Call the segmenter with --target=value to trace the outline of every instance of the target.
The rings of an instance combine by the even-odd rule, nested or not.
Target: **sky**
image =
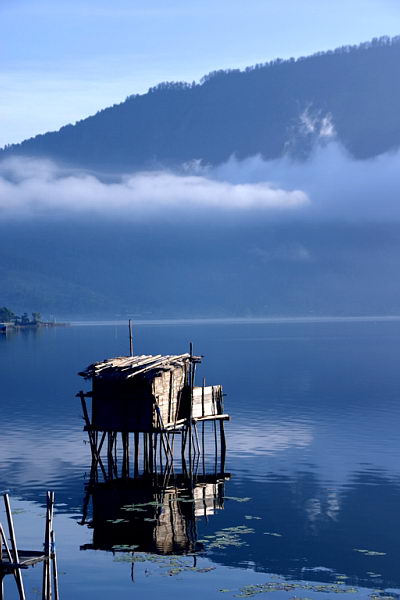
[[[278,57],[285,58],[302,56],[348,44],[354,44],[384,35],[394,36],[400,33],[400,2],[394,0],[254,0],[158,0],[56,0],[0,0],[0,147],[77,121],[105,107],[122,101],[130,94],[143,92],[162,81],[198,81],[205,73],[222,68],[241,68]]]

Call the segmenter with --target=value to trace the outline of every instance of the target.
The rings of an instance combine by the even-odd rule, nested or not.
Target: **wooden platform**
[[[10,573],[16,569],[27,568],[45,560],[46,556],[43,552],[30,550],[18,550],[19,563],[10,562],[7,556],[6,550],[3,546],[3,553],[2,551],[3,560],[0,560],[0,571],[3,571],[3,573]]]

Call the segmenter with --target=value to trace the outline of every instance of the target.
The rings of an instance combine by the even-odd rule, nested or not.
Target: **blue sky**
[[[104,107],[124,100],[127,95],[146,91],[148,87],[165,80],[196,80],[209,71],[221,68],[242,67],[278,57],[300,56],[346,44],[353,44],[383,35],[396,35],[400,33],[400,1],[394,0],[225,0],[73,0],[0,0],[0,146],[74,122]]]

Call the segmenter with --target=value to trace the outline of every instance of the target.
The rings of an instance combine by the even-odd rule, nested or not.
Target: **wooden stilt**
[[[112,432],[108,432],[107,436],[108,440],[107,447],[107,457],[108,477],[111,479],[113,476],[113,434]]]
[[[149,469],[150,473],[153,473],[153,435],[152,433],[148,433],[148,442],[149,462]]]
[[[214,470],[216,475],[217,472],[218,452],[218,444],[217,435],[216,422],[217,421],[213,420],[214,440],[214,448],[215,468]]]
[[[130,319],[129,320],[129,336],[130,352],[130,356],[133,356],[134,354],[133,344],[132,327],[132,323]]]
[[[55,533],[52,527],[50,540],[51,542],[51,558],[53,566],[53,576],[54,596],[54,600],[59,600],[58,577],[57,562],[55,542]]]
[[[13,558],[15,564],[19,564],[19,559],[12,516],[9,500],[8,494],[4,494],[4,501],[7,518],[10,539]],[[20,568],[17,567],[15,570],[15,577],[19,593],[20,599],[25,600],[25,594],[21,572]]]
[[[162,474],[164,470],[163,459],[163,455],[162,448],[163,450],[162,444],[160,439],[159,448],[159,453],[160,467]],[[166,440],[168,447],[170,447],[168,434],[166,434]],[[168,456],[165,456],[166,464],[166,468],[168,464]],[[173,460],[173,459],[174,458],[170,459]]]
[[[116,479],[118,476],[118,469],[117,450],[118,432],[114,432],[113,435],[113,459],[114,475]]]
[[[146,474],[148,470],[148,450],[147,437],[147,433],[143,433],[143,470]]]
[[[121,435],[122,439],[123,449],[123,457],[122,476],[125,477],[129,477],[129,470],[130,472],[129,463],[129,433],[124,431]]]
[[[157,449],[158,437],[158,433],[155,433],[153,437],[153,456],[154,472],[157,473]]]
[[[51,535],[53,518],[54,496],[54,492],[47,492],[47,501],[46,520],[45,531],[44,548],[45,558],[43,566],[42,600],[52,600],[52,591],[51,568],[51,564],[50,560],[51,554]]]
[[[139,433],[134,431],[134,477],[137,478],[139,473]]]
[[[0,522],[0,534],[1,554],[1,560],[2,558],[2,550],[3,552],[2,544],[4,544],[4,548],[6,552],[9,562],[12,563],[13,561],[12,556],[10,551],[5,533],[3,527]]]
[[[221,473],[224,473],[225,471],[226,448],[226,442],[224,428],[224,423],[221,419],[220,424],[220,435],[221,455]]]
[[[202,464],[203,476],[205,476],[205,423],[203,422],[201,423],[202,427]]]
[[[12,556],[10,551],[5,533],[0,522],[0,564],[3,559],[3,543],[9,562],[12,563],[13,561]],[[4,575],[2,571],[0,571],[0,600],[2,600],[4,596],[4,585],[3,583]],[[16,570],[14,570],[14,575],[17,585],[18,585]]]
[[[107,475],[101,460],[97,446],[96,436],[92,430],[84,394],[81,390],[78,395],[80,397],[83,413],[84,418],[91,448],[92,455],[94,456],[96,460],[99,464],[103,473],[104,478],[107,479]],[[104,441],[104,434],[103,435],[103,443]]]

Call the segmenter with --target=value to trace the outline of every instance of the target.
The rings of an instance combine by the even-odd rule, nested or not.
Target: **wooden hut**
[[[84,395],[92,398],[92,412],[90,422],[90,428],[95,431],[143,432],[148,433],[173,430],[186,423],[208,420],[222,420],[230,418],[223,414],[222,386],[194,387],[195,365],[201,361],[201,357],[188,354],[161,356],[144,355],[129,357],[116,357],[92,364],[79,375],[92,380],[92,391]]]

